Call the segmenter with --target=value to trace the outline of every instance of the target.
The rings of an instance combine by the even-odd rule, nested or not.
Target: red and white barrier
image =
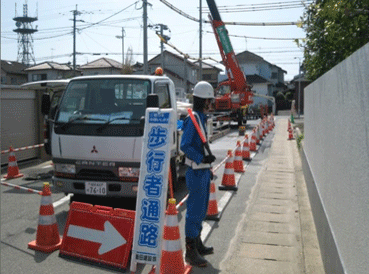
[[[39,144],[37,145],[27,146],[25,147],[13,149],[14,152],[28,150],[26,149],[30,149],[42,147],[45,145],[43,144]],[[10,149],[8,150],[1,151],[1,154],[9,153],[10,151]]]
[[[24,190],[28,192],[41,195],[42,193],[42,191],[40,191],[24,187],[8,183],[2,182],[1,183],[1,184],[9,187],[12,187],[19,190]]]

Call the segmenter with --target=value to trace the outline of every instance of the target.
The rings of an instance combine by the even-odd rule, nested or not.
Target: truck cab
[[[175,91],[174,83],[167,76],[117,75],[100,75],[98,76],[82,76],[71,79],[61,97],[55,111],[53,122],[50,129],[51,149],[54,171],[53,182],[58,189],[66,193],[112,197],[135,197],[137,192],[145,118],[145,112],[148,102],[149,94],[157,94],[159,108],[173,108],[177,114]],[[178,156],[177,129],[173,127],[172,132],[171,166],[176,164],[175,158]],[[175,171],[175,166],[171,172]]]

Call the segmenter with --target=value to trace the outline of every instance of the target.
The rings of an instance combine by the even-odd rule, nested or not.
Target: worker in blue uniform
[[[186,174],[186,182],[189,193],[187,204],[187,208],[185,228],[186,244],[186,261],[192,265],[202,267],[207,266],[207,261],[201,256],[213,253],[213,247],[205,247],[201,239],[202,223],[206,216],[210,192],[210,185],[212,176],[211,165],[216,158],[204,148],[204,146],[191,118],[187,117],[184,122],[182,139],[180,148],[185,153],[186,157],[185,162],[188,167]],[[203,136],[207,137],[206,130],[207,115],[203,112],[208,109],[211,102],[214,98],[214,92],[213,88],[208,82],[200,81],[195,85],[193,93],[193,112],[202,132]]]

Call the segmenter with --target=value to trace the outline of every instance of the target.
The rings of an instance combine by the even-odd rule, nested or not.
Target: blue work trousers
[[[201,232],[202,228],[202,223],[206,216],[208,206],[210,190],[211,174],[210,169],[195,169],[195,170],[190,167],[188,167],[186,174],[186,182],[189,193],[189,196],[187,202],[187,208],[185,228],[185,236],[189,238],[195,238],[199,236]]]

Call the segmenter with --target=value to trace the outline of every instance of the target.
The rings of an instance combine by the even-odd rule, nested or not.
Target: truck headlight
[[[76,173],[76,169],[74,164],[57,164],[57,162],[54,166],[55,168],[55,172],[63,173],[74,174]]]
[[[119,167],[118,169],[119,177],[139,177],[140,170],[139,168],[125,167]]]

